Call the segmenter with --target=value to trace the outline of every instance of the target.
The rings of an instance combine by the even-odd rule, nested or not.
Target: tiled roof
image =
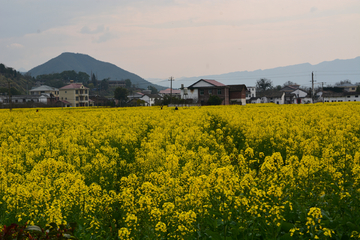
[[[215,86],[227,86],[215,80],[204,79],[200,79],[211,84]]]
[[[342,97],[354,95],[357,96],[355,95],[360,95],[360,93],[356,92],[330,92],[332,91],[325,92],[325,90],[322,96],[325,97]]]
[[[171,93],[171,89],[170,88],[163,90],[159,91],[160,94],[170,94]],[[180,94],[181,92],[181,90],[178,90],[174,89],[173,88],[172,93],[176,94]]]
[[[79,83],[72,83],[70,84],[65,86],[59,89],[80,89],[83,84]],[[83,87],[83,89],[87,89],[89,88]]]
[[[58,89],[56,88],[45,85],[41,85],[41,86],[31,89],[30,91],[58,91]]]
[[[232,91],[242,91],[243,89],[247,90],[246,86],[244,84],[240,84],[238,85],[227,85],[231,88],[229,89],[232,93]]]
[[[144,94],[144,96],[148,96],[150,98],[163,98],[157,94]]]
[[[189,88],[191,89],[192,88],[200,82],[203,81],[207,83],[212,85],[214,87],[227,87],[227,86],[215,80],[205,79],[201,79],[199,80],[188,87]]]

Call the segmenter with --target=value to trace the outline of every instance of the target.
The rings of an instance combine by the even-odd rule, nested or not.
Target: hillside
[[[181,85],[188,86],[200,79],[214,79],[224,84],[244,84],[248,86],[255,86],[258,79],[265,78],[272,80],[274,86],[279,85],[283,85],[286,81],[291,81],[307,87],[311,87],[311,72],[314,72],[314,78],[317,84],[324,82],[324,86],[329,85],[333,85],[337,82],[348,79],[353,83],[360,82],[360,57],[342,60],[338,59],[331,61],[326,61],[313,65],[309,63],[305,63],[263,70],[247,71],[241,71],[222,74],[191,77],[176,78],[172,85],[178,89]],[[167,79],[163,80],[153,81],[164,85],[168,83]]]
[[[60,73],[67,70],[73,70],[77,72],[84,72],[88,74],[95,73],[100,81],[101,80],[106,78],[110,78],[110,80],[121,80],[130,79],[133,84],[140,88],[146,88],[150,85],[155,87],[159,89],[164,89],[164,87],[154,84],[145,80],[137,75],[120,68],[113,64],[97,60],[85,54],[65,52],[58,56],[32,69],[28,72],[31,76],[35,77],[39,75],[45,74],[56,73]]]
[[[26,94],[29,89],[34,85],[35,81],[34,79],[29,76],[23,75],[21,73],[10,67],[5,66],[4,64],[0,63],[0,94],[4,94],[6,95],[8,94],[8,90],[9,84],[10,83],[11,90],[12,94]]]

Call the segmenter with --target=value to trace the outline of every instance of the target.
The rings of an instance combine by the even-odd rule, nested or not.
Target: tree
[[[132,85],[131,80],[130,79],[126,79],[125,81],[125,85],[127,89],[130,89]]]
[[[109,79],[111,78],[108,78],[104,79],[100,82],[101,90],[106,90],[104,91],[108,90],[109,86]]]
[[[94,87],[97,87],[98,83],[97,84],[97,79],[94,73],[92,75],[91,82],[93,83]]]
[[[207,103],[209,105],[220,105],[222,102],[222,100],[219,96],[215,95],[210,95],[210,96]]]
[[[288,81],[284,83],[283,86],[283,87],[293,85],[298,85],[298,84],[291,81]]]
[[[128,95],[128,90],[126,88],[118,87],[117,87],[114,92],[114,98],[120,101],[120,104],[128,99],[127,97]]]
[[[257,80],[256,85],[256,89],[259,91],[265,91],[273,88],[272,83],[273,82],[269,79],[264,78]]]
[[[335,86],[337,86],[345,84],[352,84],[350,80],[346,79],[347,80],[343,80],[339,82],[335,83]]]
[[[153,86],[148,86],[148,90],[151,90],[151,94],[157,94],[158,92],[158,90]]]

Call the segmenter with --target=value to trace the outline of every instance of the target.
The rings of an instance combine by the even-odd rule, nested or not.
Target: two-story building
[[[226,85],[219,82],[215,80],[203,79],[198,80],[198,81],[186,88],[182,86],[181,89],[181,99],[191,100],[192,98],[193,103],[199,103],[202,105],[206,105],[209,100],[210,96],[218,96],[222,101],[221,105],[236,104],[246,105],[246,98],[247,88],[244,84],[234,85]]]
[[[219,98],[223,100],[222,103],[224,105],[228,105],[229,103],[229,87],[215,80],[204,79],[200,79],[200,80],[191,85],[187,88],[189,90],[186,92],[194,92],[195,88],[197,91],[197,102],[202,104],[203,105],[207,104],[208,101],[211,95],[215,95],[219,97]]]
[[[36,87],[30,90],[30,95],[38,95],[47,94],[51,94],[56,98],[60,97],[59,96],[59,89],[57,88],[51,87],[46,85],[42,85],[38,87]]]
[[[67,106],[78,107],[89,106],[89,89],[86,87],[81,83],[75,83],[71,80],[69,85],[67,85],[59,89],[59,100],[66,104],[65,106]]]

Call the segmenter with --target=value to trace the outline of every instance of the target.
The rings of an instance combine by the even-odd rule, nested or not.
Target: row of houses
[[[89,89],[81,83],[75,83],[71,80],[69,84],[61,88],[56,88],[44,85],[30,90],[30,95],[15,95],[10,97],[8,96],[0,96],[0,103],[9,103],[11,98],[11,102],[15,104],[28,103],[33,103],[57,105],[59,106],[68,107],[93,106],[93,101],[89,97]]]
[[[236,85],[226,85],[219,82],[215,80],[205,79],[201,79],[196,82],[188,87],[183,87],[180,89],[170,89],[162,90],[157,94],[152,94],[147,90],[141,92],[137,92],[132,94],[127,97],[130,99],[129,104],[142,102],[145,106],[151,106],[155,104],[157,100],[161,100],[167,95],[172,95],[173,97],[177,97],[181,99],[188,100],[185,102],[190,102],[194,104],[202,105],[206,105],[209,100],[210,96],[214,95],[219,97],[222,101],[223,105],[235,104],[239,104],[246,105],[246,95],[247,89],[244,84]]]
[[[140,92],[134,92],[128,96],[128,105],[139,105],[152,106],[167,95],[171,95],[186,100],[186,102],[201,105],[206,105],[209,100],[210,96],[218,96],[222,101],[222,105],[237,104],[244,105],[248,103],[264,103],[287,104],[300,104],[313,103],[314,101],[325,102],[334,102],[359,101],[359,94],[356,90],[357,86],[352,84],[345,84],[334,87],[325,88],[319,92],[312,98],[308,92],[300,88],[300,85],[288,85],[279,90],[274,90],[262,92],[256,92],[256,87],[248,87],[243,84],[233,85],[225,85],[215,80],[205,79],[201,79],[187,87],[182,86],[181,89],[168,89],[160,91],[158,94],[151,94],[151,90],[144,90]],[[30,95],[17,95],[11,97],[11,103],[30,103],[49,104],[67,107],[78,107],[104,105],[108,99],[98,96],[89,97],[89,89],[81,83],[75,83],[71,80],[69,84],[61,88],[56,88],[44,85],[30,90]],[[9,103],[10,99],[9,96],[0,96],[0,103]]]

